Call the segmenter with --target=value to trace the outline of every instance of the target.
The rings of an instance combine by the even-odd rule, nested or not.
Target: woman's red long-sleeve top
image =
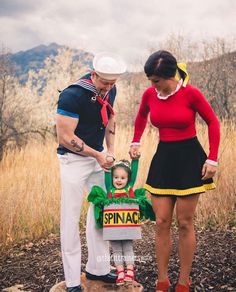
[[[133,142],[140,142],[141,137],[146,125],[149,112],[150,114],[150,120],[153,126],[157,127],[159,130],[159,136],[161,141],[177,141],[192,138],[196,136],[196,114],[197,112],[208,125],[209,151],[208,159],[215,161],[217,160],[220,136],[220,128],[218,119],[210,105],[202,93],[196,88],[188,84],[186,87],[182,87],[174,94],[165,100],[159,99],[155,87],[150,87],[144,92],[139,110],[135,122],[135,128]]]

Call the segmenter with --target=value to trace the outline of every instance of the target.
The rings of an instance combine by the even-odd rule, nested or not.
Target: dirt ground
[[[59,237],[56,235],[51,235],[47,239],[43,239],[33,242],[26,242],[13,246],[4,253],[0,255],[0,284],[1,292],[5,288],[17,285],[22,285],[16,291],[22,290],[39,292],[48,291],[56,283],[64,280],[61,258]],[[193,284],[190,291],[236,291],[236,230],[220,231],[205,231],[197,230],[197,236],[198,244],[191,275]],[[136,280],[145,287],[144,292],[155,291],[156,271],[154,241],[154,231],[155,225],[149,222],[142,226],[143,239],[135,242],[136,268]],[[169,266],[169,273],[173,286],[177,280],[179,267],[178,263],[176,242],[177,236],[175,228],[173,234],[173,250]],[[82,246],[82,269],[84,272],[87,255],[87,250],[84,229],[81,234]]]

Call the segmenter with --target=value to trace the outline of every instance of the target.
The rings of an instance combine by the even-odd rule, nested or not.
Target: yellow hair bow
[[[189,75],[186,69],[186,64],[184,63],[177,63],[177,67],[182,71],[185,73],[185,77],[183,81],[183,85],[185,88],[189,80]],[[177,72],[175,76],[176,80],[180,80],[180,77],[178,71]]]

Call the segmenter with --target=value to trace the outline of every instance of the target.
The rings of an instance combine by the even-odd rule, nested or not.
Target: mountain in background
[[[236,117],[236,89],[235,85],[236,73],[236,52],[225,53],[214,58],[204,60],[197,62],[188,63],[188,71],[190,75],[190,83],[199,88],[206,96],[217,113],[219,117]],[[15,68],[15,73],[21,83],[25,83],[27,81],[29,71],[32,70],[37,72],[44,67],[45,60],[50,56],[55,57],[58,53],[60,49],[67,48],[72,49],[73,61],[78,61],[86,67],[92,67],[92,63],[93,55],[85,51],[62,46],[52,42],[50,45],[40,45],[31,49],[13,54],[8,54],[8,56],[13,63]],[[137,98],[137,104],[139,103],[141,92],[149,85],[143,72],[127,72],[122,79],[122,90],[124,91],[131,86],[134,92],[133,91],[130,97],[132,103]],[[127,100],[127,90],[125,94]]]
[[[44,45],[40,45],[33,48],[25,51],[21,51],[13,54],[9,54],[9,59],[13,62],[16,76],[18,77],[21,83],[25,83],[28,78],[28,72],[31,70],[38,72],[42,68],[44,67],[44,63],[47,58],[51,56],[57,56],[59,49],[68,48],[68,47],[56,44],[57,43],[52,43],[48,46]],[[80,59],[81,63],[86,66],[90,66],[91,68],[93,55],[89,53],[82,50],[72,49],[74,56],[74,60]]]

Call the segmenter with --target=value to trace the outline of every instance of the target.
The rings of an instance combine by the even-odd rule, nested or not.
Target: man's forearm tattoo
[[[111,125],[111,128],[109,128],[109,133],[115,135],[116,123],[115,121],[113,127]]]
[[[71,140],[71,144],[73,147],[75,151],[76,152],[80,152],[84,150],[84,142],[81,143],[81,147],[75,140]]]

